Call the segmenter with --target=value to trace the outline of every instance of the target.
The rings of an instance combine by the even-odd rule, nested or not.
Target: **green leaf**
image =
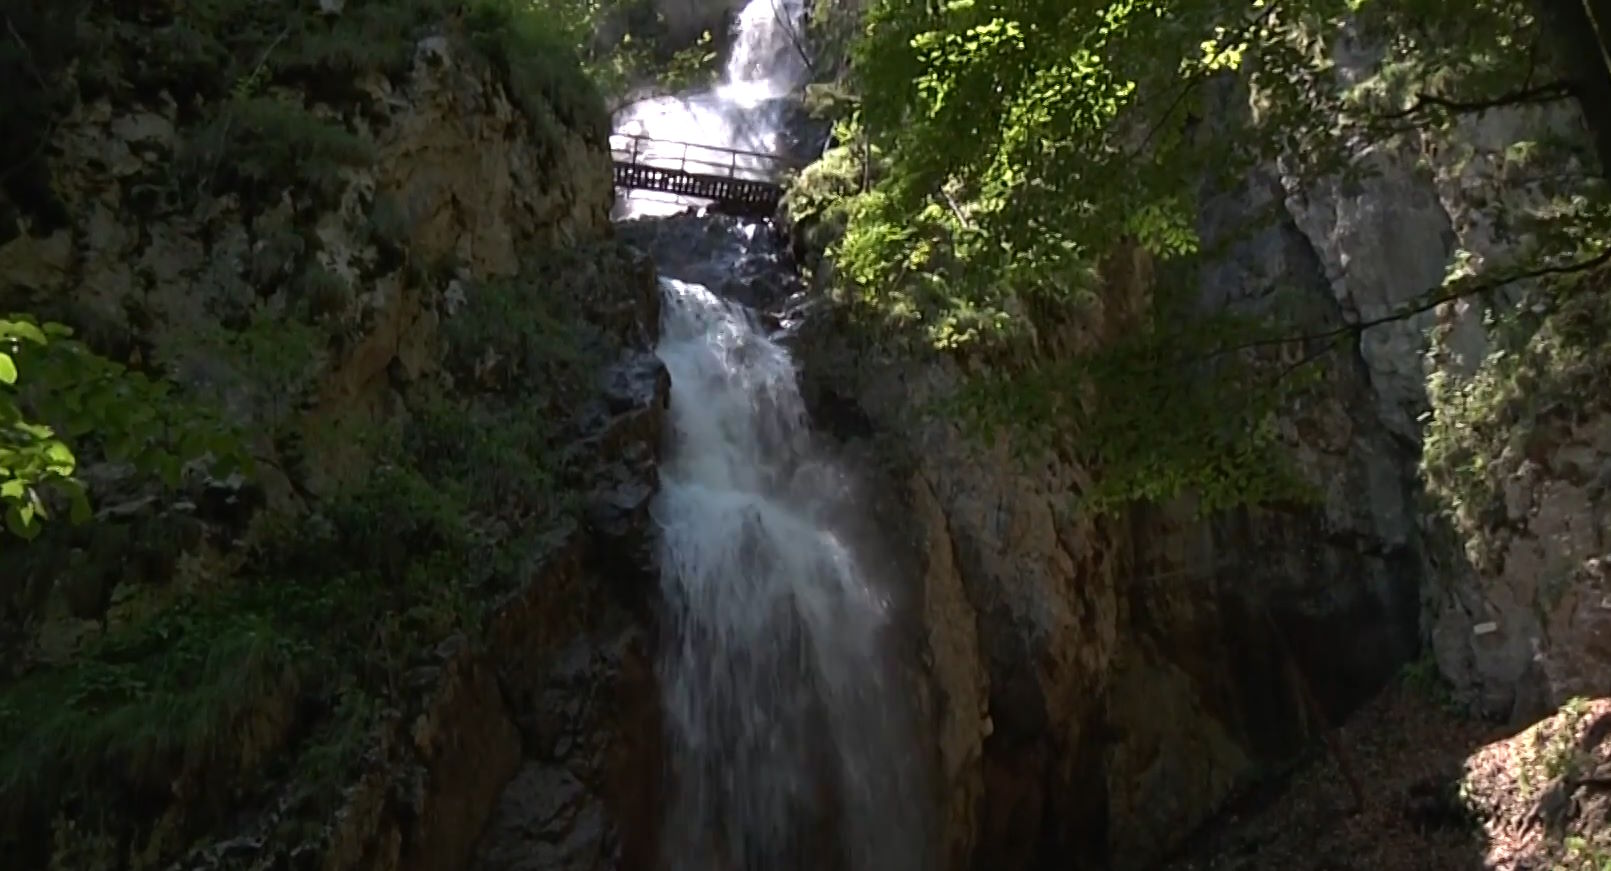
[[[7,529],[15,535],[26,540],[31,540],[37,537],[41,530],[33,503],[14,503],[7,506],[5,512],[5,522]]]
[[[71,474],[76,465],[76,458],[70,449],[63,443],[59,441],[51,441],[45,447],[45,458],[54,468],[62,470],[62,474]]]
[[[68,499],[69,505],[69,519],[72,524],[79,525],[89,521],[93,518],[93,511],[89,501],[87,491],[83,483],[75,479],[68,479],[60,483],[60,489]]]
[[[18,371],[12,357],[8,354],[0,352],[0,384],[14,385],[18,377]]]
[[[0,338],[11,338],[25,340],[39,345],[45,344],[47,340],[46,335],[39,327],[26,321],[10,320],[0,320]]]
[[[165,486],[171,489],[176,489],[180,486],[182,479],[182,464],[179,458],[169,453],[163,452],[156,457],[155,466]]]

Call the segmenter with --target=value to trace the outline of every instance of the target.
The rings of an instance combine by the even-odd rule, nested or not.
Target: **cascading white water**
[[[900,723],[900,691],[894,686],[884,650],[889,605],[833,530],[848,509],[838,469],[812,454],[807,419],[789,353],[766,336],[752,311],[717,297],[702,286],[666,278],[659,357],[670,371],[672,439],[653,513],[661,528],[662,592],[666,610],[660,675],[671,742],[672,792],[667,822],[666,864],[677,871],[919,871],[924,842],[916,809],[923,802],[909,766],[911,737]]]
[[[895,670],[886,651],[890,606],[844,538],[857,514],[841,469],[813,450],[810,428],[790,355],[767,334],[755,312],[696,283],[663,278],[662,333],[657,352],[671,376],[671,433],[653,513],[660,530],[663,613],[659,670],[670,746],[663,863],[671,871],[923,871],[926,839],[915,751]],[[801,86],[807,67],[795,40],[805,0],[752,0],[741,13],[724,81],[712,90],[638,103],[617,116],[616,132],[770,153],[779,149],[782,97]],[[680,243],[675,258],[685,273],[730,280],[732,252],[710,252],[706,263]],[[627,217],[681,212],[687,203],[643,197],[628,201]],[[724,238],[745,252],[761,245],[753,223]]]
[[[780,150],[782,98],[802,86],[809,70],[798,41],[806,0],[750,0],[737,17],[734,42],[720,83],[713,88],[639,101],[619,110],[614,120],[614,133],[646,137],[669,144],[638,153],[639,161],[675,167],[682,158],[725,166],[731,158],[729,154],[698,149],[684,150],[680,142],[772,155]],[[620,218],[673,214],[687,208],[693,201],[675,195],[644,191],[624,192]],[[734,167],[742,175],[765,177],[771,168],[769,161],[740,157]]]

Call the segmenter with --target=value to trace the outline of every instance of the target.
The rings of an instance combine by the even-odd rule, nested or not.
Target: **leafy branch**
[[[151,378],[93,353],[86,345],[71,339],[72,329],[57,323],[40,323],[23,314],[0,319],[0,505],[8,532],[26,540],[37,536],[58,505],[65,503],[68,519],[77,524],[92,517],[89,495],[78,475],[79,457],[69,445],[69,439],[95,445],[108,461],[128,464],[139,474],[154,477],[170,490],[180,486],[187,463],[200,460],[211,473],[221,476],[252,466],[241,435],[214,414],[174,395],[172,382]]]

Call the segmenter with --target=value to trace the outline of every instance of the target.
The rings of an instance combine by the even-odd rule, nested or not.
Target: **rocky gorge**
[[[1605,695],[1606,419],[1605,296],[1593,290],[1513,346],[1484,327],[1485,306],[1526,305],[1527,285],[1362,329],[1439,283],[1455,253],[1493,258],[1514,240],[1495,216],[1531,196],[1513,147],[1546,131],[1581,136],[1571,103],[1499,108],[1362,158],[1377,170],[1363,180],[1319,184],[1272,164],[1200,207],[1199,235],[1226,243],[1191,276],[1204,309],[1262,310],[1280,289],[1297,297],[1294,333],[1347,333],[1345,352],[1322,357],[1315,387],[1279,417],[1278,436],[1317,498],[1200,515],[1189,499],[1092,516],[1076,500],[1100,475],[1062,445],[1025,450],[1011,431],[988,441],[929,409],[987,362],[893,346],[834,303],[818,217],[798,207],[771,226],[697,214],[609,223],[615,205],[603,107],[574,100],[574,80],[521,63],[535,51],[492,38],[494,24],[425,3],[398,29],[370,2],[271,26],[223,86],[197,94],[188,73],[141,68],[140,51],[174,51],[195,10],[158,1],[99,12],[80,24],[128,51],[114,76],[80,62],[65,73],[73,92],[25,186],[10,175],[0,206],[0,301],[70,326],[94,351],[223,410],[255,461],[248,477],[189,466],[172,486],[86,446],[96,518],[2,552],[0,848],[26,868],[661,869],[672,814],[662,646],[667,632],[656,499],[675,435],[661,342],[664,279],[698,283],[757,312],[758,333],[788,352],[819,451],[847,474],[860,517],[839,532],[889,596],[892,684],[917,716],[907,740],[924,776],[895,800],[932,810],[917,868],[1154,868],[1248,788],[1288,770],[1419,659],[1447,681],[1451,701],[1491,720],[1531,723],[1578,696]],[[1071,355],[1120,335],[1167,268],[1126,250],[1105,264],[1100,313],[1035,312],[1033,356]],[[393,50],[382,59],[278,57],[281,44],[385,32]],[[1343,77],[1377,63],[1369,42],[1345,33],[1333,47]],[[1595,760],[1589,708],[1573,708],[1570,736]],[[1218,112],[1244,111],[1245,95],[1229,84],[1203,98]],[[1567,822],[1593,839],[1606,828],[1586,798]],[[1410,809],[1414,797],[1368,788],[1373,805]],[[843,149],[801,174],[801,188],[831,172]],[[1489,357],[1500,346],[1524,371],[1496,373]],[[1571,799],[1581,784],[1547,775]],[[1509,805],[1487,815],[1517,825]]]

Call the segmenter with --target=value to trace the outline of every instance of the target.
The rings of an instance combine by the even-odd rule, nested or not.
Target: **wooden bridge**
[[[713,201],[716,211],[752,217],[767,217],[775,212],[784,190],[781,181],[791,165],[781,157],[757,152],[649,138],[641,135],[616,134],[611,136],[611,147],[614,164],[614,183],[617,188],[646,190]]]

